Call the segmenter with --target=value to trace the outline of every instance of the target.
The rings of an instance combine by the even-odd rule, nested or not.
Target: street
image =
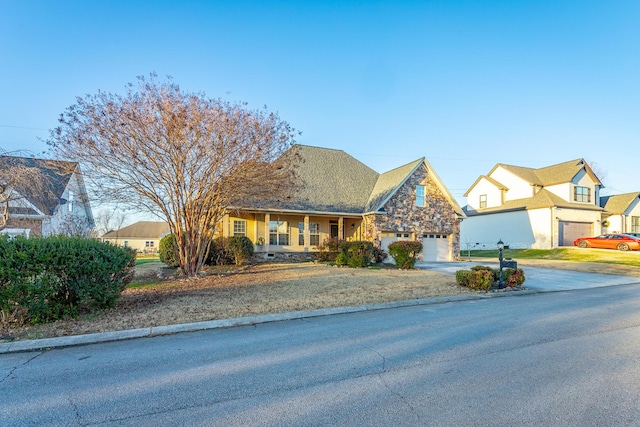
[[[445,303],[329,316],[49,350],[0,355],[0,424],[4,426],[43,425],[85,426],[90,425],[208,425],[220,426],[359,425],[510,426],[557,425],[604,426],[640,425],[640,284]]]

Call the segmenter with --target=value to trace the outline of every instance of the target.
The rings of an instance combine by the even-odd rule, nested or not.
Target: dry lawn
[[[345,306],[352,306],[444,296],[471,294],[476,292],[457,285],[452,275],[422,270],[370,269],[341,268],[309,263],[299,264],[273,264],[234,268],[208,270],[204,277],[193,279],[169,278],[153,285],[135,286],[126,289],[113,309],[74,320],[66,320],[44,325],[0,330],[0,341],[41,338],[102,332],[266,314]],[[160,262],[145,264],[137,267],[138,280],[154,277],[163,270]]]
[[[51,324],[20,328],[0,329],[0,342],[12,340],[30,339],[111,331],[284,312],[344,306],[351,306],[436,297],[472,294],[477,292],[455,285],[455,276],[426,270],[366,269],[337,268],[320,264],[272,264],[235,268],[207,270],[205,276],[195,279],[167,278],[157,284],[131,287],[124,291],[115,308],[75,320],[59,321]],[[614,274],[640,276],[640,268],[612,264],[538,260],[521,260],[519,265]],[[160,262],[137,266],[137,281],[158,277],[164,271]],[[468,269],[468,264],[461,262],[460,269]]]

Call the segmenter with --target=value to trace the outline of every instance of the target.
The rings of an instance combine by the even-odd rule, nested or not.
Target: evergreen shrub
[[[71,317],[105,308],[113,307],[117,298],[133,277],[136,255],[135,250],[120,247],[90,239],[60,236],[42,238],[38,237],[28,239],[21,237],[10,239],[6,236],[0,236],[0,325],[15,324],[41,323],[63,318]]]
[[[168,234],[160,240],[158,249],[160,261],[170,267],[175,268],[180,266],[178,248],[177,242],[175,238],[174,234]]]

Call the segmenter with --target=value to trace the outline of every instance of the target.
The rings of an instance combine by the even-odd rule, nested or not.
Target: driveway
[[[524,286],[531,289],[547,292],[583,289],[640,283],[640,278],[636,277],[591,273],[534,267],[528,266],[523,266],[526,280]],[[418,268],[436,271],[455,275],[455,271],[469,269],[476,265],[485,265],[494,268],[499,268],[498,263],[474,262],[420,262],[415,265]]]

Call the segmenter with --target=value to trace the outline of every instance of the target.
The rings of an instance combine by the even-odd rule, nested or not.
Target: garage
[[[424,234],[422,239],[423,247],[423,261],[451,261],[450,252],[450,240],[448,235],[444,234]]]
[[[388,253],[388,245],[396,241],[407,240],[411,240],[411,233],[382,233],[381,238],[381,247],[384,251]]]
[[[573,242],[578,238],[583,237],[589,237],[593,235],[593,224],[591,223],[590,223],[559,221],[558,246],[573,246]]]

